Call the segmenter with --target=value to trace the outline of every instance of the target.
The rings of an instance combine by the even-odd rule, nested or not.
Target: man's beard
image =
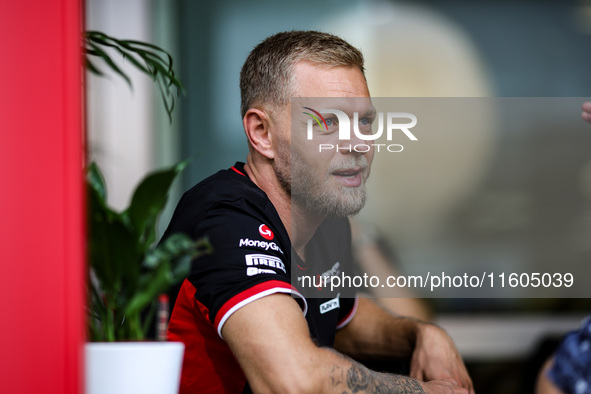
[[[295,150],[291,153],[288,144],[281,144],[279,155],[275,168],[275,174],[287,194],[291,196],[292,202],[304,208],[311,213],[327,217],[346,217],[355,215],[364,207],[366,196],[365,181],[369,175],[369,168],[366,157],[351,154],[347,161],[331,165],[326,172],[324,179],[317,178],[313,174],[313,169],[307,164]],[[342,185],[331,185],[332,174],[336,171],[358,167],[362,169],[363,183],[358,187],[346,187]]]

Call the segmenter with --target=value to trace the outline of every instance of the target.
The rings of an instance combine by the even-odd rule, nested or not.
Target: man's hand
[[[468,373],[459,353],[452,340],[440,327],[426,323],[419,323],[416,341],[415,349],[412,356],[411,365],[410,376],[421,381],[430,381],[435,380],[449,382],[447,383],[455,382],[460,386],[469,390],[468,393],[474,393],[473,385]],[[442,382],[437,382],[438,386]]]
[[[442,393],[449,394],[466,394],[474,392],[467,389],[459,386],[458,386],[454,379],[443,379],[445,380],[429,381],[431,382],[422,383],[423,391],[424,389],[425,394],[438,394]]]
[[[462,360],[451,338],[440,328],[434,325],[409,318],[394,316],[370,300],[366,299],[360,299],[356,315],[349,324],[337,332],[335,340],[335,349],[355,358],[364,359],[371,357],[386,358],[411,359],[411,377],[426,383],[420,383],[426,392],[474,393],[473,385]],[[455,391],[463,387],[464,391]],[[456,388],[452,382],[458,383]]]

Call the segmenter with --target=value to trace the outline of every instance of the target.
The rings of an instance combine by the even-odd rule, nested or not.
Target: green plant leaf
[[[88,248],[89,264],[95,279],[96,284],[101,291],[101,297],[93,293],[91,301],[95,301],[93,309],[101,316],[101,321],[104,321],[105,317],[121,308],[117,307],[118,299],[123,293],[127,293],[127,298],[138,288],[144,251],[137,249],[137,235],[132,227],[126,221],[124,216],[108,207],[106,200],[106,192],[103,177],[97,165],[92,163],[87,170],[88,208],[89,241]]]
[[[89,61],[88,56],[95,56],[104,61],[110,69],[123,78],[131,85],[131,81],[127,75],[103,48],[110,48],[118,53],[136,68],[155,80],[159,80],[157,84],[168,118],[172,123],[172,114],[175,104],[175,96],[179,97],[185,92],[182,84],[175,75],[173,68],[173,58],[168,52],[155,45],[134,40],[123,40],[114,38],[97,31],[87,31],[84,36],[85,42],[85,52],[87,56],[87,66],[90,71],[98,75],[104,75],[94,63]]]
[[[174,235],[155,248],[151,248],[156,236],[156,221],[166,202],[171,184],[187,163],[183,162],[172,168],[148,175],[135,190],[129,208],[120,214],[108,206],[105,183],[98,167],[93,163],[89,165],[87,172],[89,242],[88,251],[91,281],[89,279],[89,334],[93,340],[111,341],[133,339],[143,339],[147,322],[142,314],[145,308],[155,304],[154,299],[174,282],[186,276],[192,257],[200,255],[205,247],[203,241],[194,242],[184,235]],[[180,96],[184,91],[181,83],[174,74],[172,57],[169,53],[154,45],[133,40],[120,40],[96,31],[88,31],[84,37],[87,70],[97,75],[105,75],[97,63],[101,62],[131,85],[131,80],[117,61],[118,56],[155,81],[170,121],[175,105],[175,96]]]
[[[139,314],[145,307],[161,293],[171,285],[172,281],[172,276],[170,270],[170,263],[167,261],[163,261],[159,266],[142,280],[142,286],[135,293],[124,310],[125,316],[131,316]]]
[[[90,164],[87,170],[88,214],[90,240],[88,248],[90,266],[93,285],[89,280],[89,300],[92,311],[89,315],[89,334],[93,340],[142,339],[147,321],[142,322],[142,313],[160,293],[165,291],[170,285],[183,279],[188,271],[193,257],[204,253],[210,243],[203,241],[196,242],[183,234],[175,234],[168,238],[155,248],[150,248],[155,234],[155,223],[159,213],[164,207],[170,186],[175,178],[188,162],[183,162],[176,166],[147,175],[136,189],[129,208],[120,214],[109,207],[106,201],[107,194],[104,179],[97,164]]]
[[[88,44],[91,50],[86,52],[89,54],[92,54],[99,57],[104,60],[111,69],[119,75],[131,86],[132,86],[130,78],[128,77],[126,73],[122,71],[120,67],[114,62],[108,54],[93,42],[89,42]]]
[[[112,289],[112,293],[116,293],[123,287],[128,291],[133,291],[133,287],[137,286],[138,279],[140,272],[141,255],[136,248],[136,236],[132,230],[127,227],[119,215],[112,215],[108,217],[101,217],[93,220],[90,231],[91,239],[89,244],[90,262],[102,287],[106,289]]]
[[[146,177],[135,190],[130,205],[125,213],[129,218],[131,224],[140,236],[140,242],[147,249],[155,241],[155,228],[157,217],[166,204],[169,190],[174,180],[187,164],[187,160],[173,167],[153,173]]]
[[[103,206],[106,199],[106,189],[105,185],[104,178],[97,164],[93,162],[88,165],[86,177],[87,183],[92,189],[96,194],[99,199],[103,202]]]
[[[171,285],[185,278],[189,271],[193,257],[198,256],[204,252],[198,249],[204,245],[204,241],[195,242],[185,234],[178,233],[172,235],[155,248],[150,250],[146,255],[143,266],[150,270],[145,272],[140,281],[140,286],[124,310],[126,316],[132,316],[140,312],[150,304],[156,297],[167,289]],[[205,243],[209,246],[209,241]]]
[[[99,68],[94,65],[94,63],[87,58],[86,61],[86,68],[91,72],[96,75],[100,76],[104,76],[104,74]]]

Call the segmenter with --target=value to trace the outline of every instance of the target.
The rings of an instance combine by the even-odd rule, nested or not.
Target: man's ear
[[[245,132],[251,147],[261,154],[263,156],[269,159],[274,159],[274,154],[272,141],[273,137],[270,131],[271,121],[267,113],[259,109],[251,108],[246,113],[243,119],[243,124]]]

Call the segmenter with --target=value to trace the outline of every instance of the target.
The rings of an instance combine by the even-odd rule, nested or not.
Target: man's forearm
[[[434,325],[409,318],[405,318],[389,314],[369,300],[361,299],[355,316],[351,322],[336,334],[334,348],[357,359],[371,357],[410,358],[410,376],[424,380],[420,385],[426,392],[433,391],[453,392],[456,388],[444,386],[451,384],[464,387],[466,392],[473,392],[473,386],[469,375],[458,351],[449,335],[442,329]],[[369,383],[371,376],[375,375],[366,375]]]
[[[355,318],[346,326],[337,332],[334,348],[356,359],[377,358],[385,358],[410,359],[416,342],[416,337],[419,323],[414,319],[395,316],[376,304],[372,300],[360,299],[358,308]]]
[[[341,359],[333,364],[330,373],[330,381],[333,390],[337,390],[343,393],[393,393],[410,394],[425,393],[419,382],[411,378],[404,376],[376,372],[371,370],[359,363],[336,352],[332,352]]]

